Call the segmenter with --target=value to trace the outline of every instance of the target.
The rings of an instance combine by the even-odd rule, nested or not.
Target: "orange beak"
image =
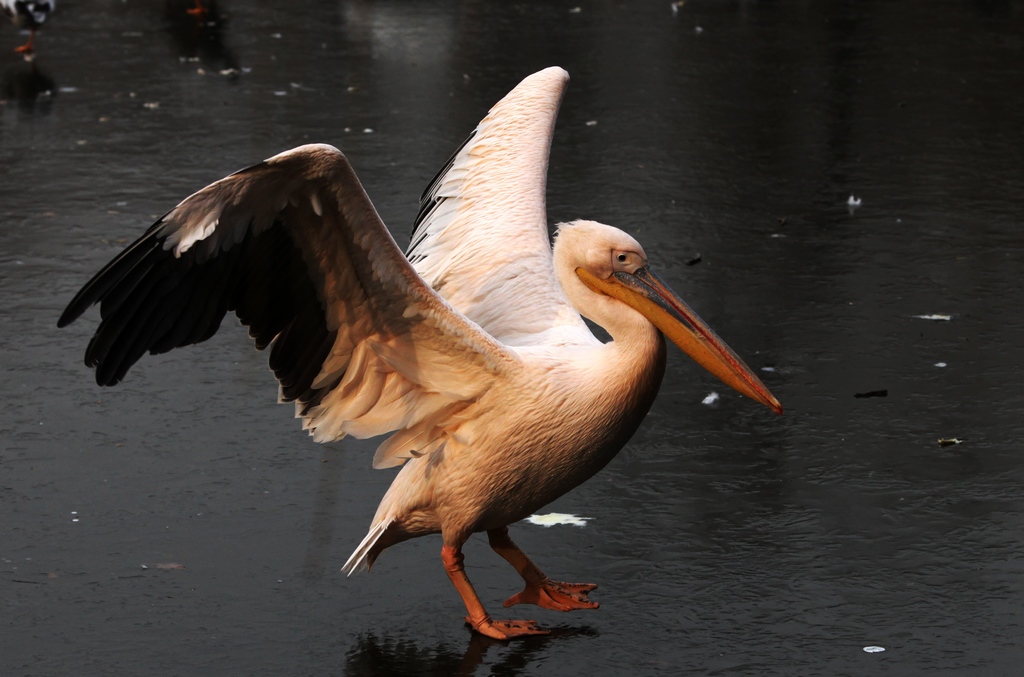
[[[782,406],[761,381],[743,361],[687,304],[645,266],[632,273],[618,272],[603,280],[578,267],[576,273],[591,290],[616,298],[638,311],[648,319],[674,343],[705,369],[735,390],[781,414]]]

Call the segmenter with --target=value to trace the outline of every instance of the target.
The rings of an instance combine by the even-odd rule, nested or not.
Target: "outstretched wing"
[[[551,67],[528,77],[493,107],[460,149],[456,152],[424,191],[407,255],[417,271],[440,295],[491,335],[507,345],[554,344],[592,339],[578,313],[570,306],[556,279],[547,227],[545,199],[547,167],[553,127],[569,75],[561,68]]]
[[[86,350],[85,363],[95,368],[98,385],[115,385],[145,352],[158,353],[210,339],[229,310],[237,314],[260,350],[271,345],[269,363],[280,384],[280,399],[296,402],[296,413],[319,442],[350,434],[362,438],[399,430],[378,451],[374,466],[399,465],[406,458],[439,449],[452,431],[452,421],[519,362],[517,356],[465,318],[427,286],[404,257],[374,209],[346,158],[335,147],[307,144],[214,183],[184,200],[98,273],[72,300],[57,324],[64,327],[99,302],[102,320]]]

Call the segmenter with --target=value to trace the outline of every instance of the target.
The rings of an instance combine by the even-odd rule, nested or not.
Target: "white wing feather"
[[[551,139],[558,110],[569,77],[562,68],[552,67],[531,75],[494,106],[424,193],[408,254],[417,272],[443,297],[497,340],[512,346],[590,342],[594,339],[578,314],[569,304],[554,274],[545,203],[546,178]]]

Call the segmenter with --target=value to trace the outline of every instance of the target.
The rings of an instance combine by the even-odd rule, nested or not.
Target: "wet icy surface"
[[[0,417],[0,674],[654,675],[1017,675],[1024,656],[1024,364],[1024,241],[1021,230],[1024,183],[1024,6],[1020,2],[804,3],[689,1],[673,12],[669,2],[361,2],[292,4],[222,1],[214,27],[182,14],[191,3],[82,2],[64,4],[41,35],[33,65],[10,53],[21,37],[8,25],[0,33],[0,304],[5,385]],[[553,63],[572,74],[553,149],[548,207],[553,221],[586,216],[624,227],[643,243],[659,271],[759,373],[787,408],[782,418],[743,400],[673,351],[661,395],[642,430],[603,473],[541,512],[587,516],[586,527],[514,525],[513,536],[554,577],[599,583],[600,610],[566,615],[527,608],[528,616],[558,630],[553,637],[507,644],[471,637],[439,560],[437,537],[389,549],[371,574],[345,578],[338,568],[362,537],[391,474],[368,467],[374,442],[313,445],[277,399],[265,362],[233,322],[206,345],[141,361],[118,388],[100,390],[80,361],[97,313],[59,332],[55,320],[78,286],[184,195],[236,169],[305,141],[331,142],[345,150],[398,241],[406,240],[420,190],[491,104],[528,73]],[[520,581],[477,537],[466,548],[470,574],[494,614]]]

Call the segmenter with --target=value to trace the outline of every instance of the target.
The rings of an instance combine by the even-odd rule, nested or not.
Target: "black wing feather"
[[[453,165],[456,158],[477,134],[475,129],[451,155],[446,162],[430,181],[421,195],[419,210],[414,221],[412,234],[410,242],[405,253],[414,264],[420,257],[413,255],[414,250],[429,234],[427,228],[422,227],[432,212],[443,202],[445,198],[437,198],[436,194],[443,179]]]
[[[298,247],[293,243],[282,220],[277,220],[272,227],[198,263],[199,252],[193,248],[176,257],[171,248],[163,248],[167,236],[160,221],[106,266],[77,294],[59,320],[58,327],[72,322],[94,303],[99,303],[102,320],[86,351],[86,364],[95,367],[98,385],[114,385],[122,380],[131,366],[148,352],[155,354],[206,341],[216,333],[229,309],[235,311],[260,350],[274,343],[270,365],[282,383],[283,398],[309,400],[317,394],[310,388],[337,334],[326,329],[322,305]]]
[[[78,318],[90,307],[106,296],[112,286],[118,283],[124,275],[148,255],[152,248],[161,245],[155,233],[163,227],[163,218],[148,229],[146,233],[107,264],[80,290],[68,305],[58,321],[57,326],[63,328]]]

